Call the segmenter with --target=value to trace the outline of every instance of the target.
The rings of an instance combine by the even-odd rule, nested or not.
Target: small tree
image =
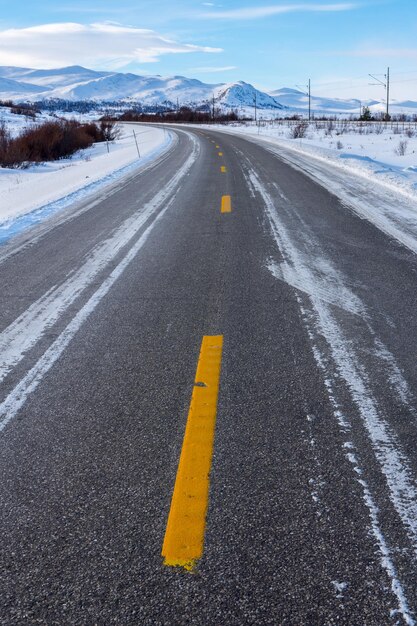
[[[113,120],[103,119],[100,122],[100,131],[104,141],[113,141],[117,139],[121,136],[122,130],[121,126]]]
[[[292,138],[297,139],[297,138],[301,139],[305,137],[309,126],[307,122],[299,122],[301,123],[295,125],[291,130],[291,136]]]

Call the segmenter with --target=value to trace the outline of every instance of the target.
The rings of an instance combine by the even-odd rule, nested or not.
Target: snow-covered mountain
[[[311,109],[315,111],[326,112],[358,114],[362,104],[360,100],[354,99],[343,99],[319,97],[311,95]],[[283,104],[293,110],[305,111],[308,107],[308,95],[305,93],[296,89],[286,88],[281,88],[271,92],[271,95]],[[367,105],[372,104],[378,104],[374,101],[370,103],[366,102]]]
[[[99,72],[78,66],[73,66],[52,70],[36,70],[28,68],[0,67],[0,99],[20,101],[28,99],[63,99],[72,101],[87,100],[106,102],[121,100],[139,101],[144,105],[152,106],[159,105],[187,105],[200,106],[206,103],[212,104],[213,95],[215,100],[215,105],[224,108],[253,107],[256,99],[257,105],[260,109],[279,109],[283,108],[277,100],[270,95],[257,90],[253,86],[243,82],[224,84],[210,84],[181,76],[166,77],[156,76],[141,76],[131,73]]]
[[[231,108],[252,107],[256,106],[261,109],[283,109],[284,107],[280,102],[271,95],[260,91],[256,89],[251,85],[242,81],[218,86],[214,90],[215,99],[223,105]]]

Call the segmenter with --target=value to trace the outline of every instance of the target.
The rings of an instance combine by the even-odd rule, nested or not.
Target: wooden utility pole
[[[133,133],[137,149],[139,159],[141,157],[138,143],[135,131],[136,130],[132,129],[133,131]]]

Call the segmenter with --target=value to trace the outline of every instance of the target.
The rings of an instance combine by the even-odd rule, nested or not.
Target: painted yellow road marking
[[[216,148],[218,149],[221,147],[218,145],[216,145]]]
[[[221,213],[229,213],[232,211],[231,204],[231,196],[229,195],[224,195],[226,196],[222,196],[221,209]]]
[[[223,152],[219,152],[218,154],[219,156],[223,156]]]
[[[226,166],[221,166],[221,173],[226,173],[227,169],[226,171]]]
[[[191,571],[203,554],[204,537],[209,490],[209,476],[212,458],[223,343],[223,336],[204,336],[202,342],[184,437],[171,504],[162,551],[165,565],[182,567]]]

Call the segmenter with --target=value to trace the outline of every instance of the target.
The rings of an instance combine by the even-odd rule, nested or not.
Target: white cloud
[[[250,7],[219,11],[213,11],[205,13],[201,17],[215,19],[251,19],[267,17],[269,16],[294,12],[338,12],[351,10],[357,8],[358,5],[353,3],[339,3],[337,4],[301,4],[277,5],[258,7]]]
[[[0,65],[13,65],[47,69],[64,65],[80,64],[92,67],[111,68],[116,64],[120,68],[133,62],[148,63],[157,61],[161,55],[198,52],[209,53],[221,52],[221,49],[176,42],[154,31],[124,26],[112,23],[99,23],[87,25],[76,23],[54,23],[26,28],[0,31]]]

